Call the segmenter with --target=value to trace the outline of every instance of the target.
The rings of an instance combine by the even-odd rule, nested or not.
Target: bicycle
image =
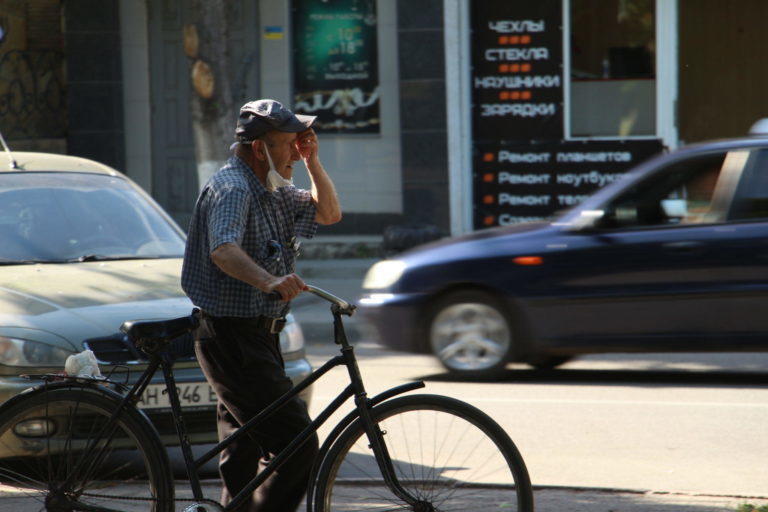
[[[506,510],[533,511],[533,496],[526,466],[514,443],[496,422],[472,405],[444,396],[424,394],[397,396],[426,386],[420,381],[397,386],[368,399],[355,355],[344,330],[342,315],[352,316],[355,306],[319,288],[309,287],[309,291],[331,303],[335,340],[341,352],[227,438],[198,458],[194,458],[181,410],[173,373],[172,341],[198,327],[198,309],[191,316],[161,321],[128,321],[120,327],[135,346],[149,356],[149,365],[132,387],[114,381],[43,375],[44,383],[7,401],[0,409],[0,487],[15,489],[34,510],[104,512],[132,510],[172,511],[177,503],[188,503],[185,512],[229,511],[235,509],[349,398],[354,398],[355,408],[336,425],[325,440],[313,465],[306,498],[308,512],[346,510],[412,510],[418,512],[499,508]],[[199,471],[202,466],[292,398],[337,366],[347,366],[350,384],[239,494],[225,507],[203,496]],[[193,497],[188,500],[176,499],[168,454],[154,426],[135,405],[158,368],[162,370]]]

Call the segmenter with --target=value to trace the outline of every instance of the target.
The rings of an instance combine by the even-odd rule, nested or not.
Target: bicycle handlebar
[[[329,302],[338,308],[339,312],[348,316],[352,316],[356,308],[356,306],[320,288],[310,285],[306,285],[307,287],[306,291],[311,293]],[[269,294],[278,299],[282,299],[282,296],[276,289]]]
[[[351,304],[344,300],[322,289],[311,285],[307,285],[307,291],[337,306],[342,314],[346,314],[351,316],[356,308],[356,306]]]

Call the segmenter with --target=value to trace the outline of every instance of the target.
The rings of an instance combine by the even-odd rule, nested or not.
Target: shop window
[[[571,0],[570,7],[570,134],[574,137],[609,137],[654,136],[656,103],[655,92],[655,0]]]

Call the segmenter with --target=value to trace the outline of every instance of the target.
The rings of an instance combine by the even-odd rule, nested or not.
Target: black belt
[[[285,317],[274,318],[270,317],[262,316],[256,317],[256,326],[260,329],[264,329],[273,334],[280,333],[284,328],[287,322]]]
[[[286,317],[280,317],[276,318],[264,316],[259,316],[249,320],[254,322],[257,329],[267,330],[269,333],[276,334],[280,333],[284,328],[287,322]],[[215,318],[213,316],[204,311],[201,311],[202,318],[207,319]]]

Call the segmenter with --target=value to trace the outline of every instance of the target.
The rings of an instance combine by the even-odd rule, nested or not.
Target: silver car
[[[193,306],[180,287],[180,274],[185,241],[183,231],[143,190],[120,172],[96,162],[76,157],[37,153],[13,153],[21,169],[10,169],[8,155],[0,154],[0,403],[35,384],[19,375],[62,371],[67,357],[90,347],[100,360],[102,373],[117,381],[130,382],[140,374],[146,362],[118,330],[124,320],[172,318],[189,314]],[[216,441],[215,409],[216,399],[191,353],[176,360],[175,372],[187,426],[194,444]],[[292,316],[280,337],[287,373],[295,383],[306,377],[312,369],[305,358],[303,332]],[[166,394],[161,393],[162,376],[158,375],[139,403],[169,445],[176,439]],[[191,347],[191,340],[179,340],[179,345]],[[311,390],[307,390],[301,397],[309,403]]]

